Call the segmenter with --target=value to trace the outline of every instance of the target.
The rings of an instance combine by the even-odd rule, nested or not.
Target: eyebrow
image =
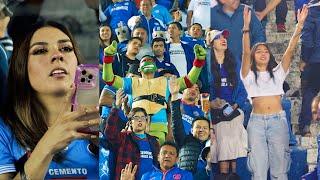
[[[48,43],[46,42],[36,42],[34,43],[30,46],[30,50],[33,46],[40,45],[48,45]],[[72,42],[71,41],[70,39],[62,39],[57,41],[58,43],[59,44],[68,42]]]

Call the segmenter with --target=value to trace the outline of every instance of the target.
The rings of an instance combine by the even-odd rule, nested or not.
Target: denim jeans
[[[271,179],[284,180],[288,180],[287,173],[289,169],[291,161],[290,157],[288,123],[287,125],[286,115],[284,111],[275,114],[265,115],[256,114],[252,113],[250,119],[247,129],[249,142],[249,151],[247,165],[249,170],[252,174],[252,180],[267,180],[268,169],[270,168]]]

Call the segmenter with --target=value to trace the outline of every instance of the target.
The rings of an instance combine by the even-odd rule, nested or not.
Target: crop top
[[[279,63],[273,70],[274,78],[271,78],[269,72],[267,71],[261,72],[257,72],[257,81],[255,80],[255,76],[252,70],[251,72],[251,69],[245,78],[243,78],[241,73],[240,72],[241,80],[242,80],[249,97],[251,98],[253,97],[266,96],[283,95],[284,93],[283,88],[283,84],[285,79],[289,72],[289,70],[288,69],[286,73],[282,67],[282,63]]]

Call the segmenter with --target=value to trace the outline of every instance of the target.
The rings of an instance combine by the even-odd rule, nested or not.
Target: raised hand
[[[180,87],[177,79],[176,76],[172,76],[171,78],[170,76],[169,85],[169,90],[172,96],[173,95],[177,95],[179,92]]]
[[[194,53],[197,59],[200,60],[205,60],[206,55],[206,51],[201,45],[197,44],[194,46]]]
[[[53,155],[63,149],[70,144],[71,141],[77,139],[94,139],[98,137],[96,135],[88,134],[79,132],[79,129],[82,129],[94,126],[98,126],[100,121],[98,107],[79,107],[77,111],[66,113],[62,115],[49,127],[47,131],[41,139],[38,144],[40,146],[39,148],[49,151],[48,153]]]
[[[125,94],[122,88],[121,88],[117,90],[116,95],[116,99],[115,104],[117,108],[120,108],[122,104],[125,100]]]
[[[244,30],[248,30],[250,26],[251,18],[251,11],[248,6],[246,6],[244,7],[243,16],[243,22],[244,20],[243,24],[243,28]]]
[[[308,8],[305,4],[303,7],[303,8],[298,10],[297,15],[298,25],[303,26],[306,19],[308,15]]]
[[[117,50],[117,43],[115,40],[111,42],[113,43],[111,44],[107,47],[104,49],[104,55],[107,56],[112,56],[116,54]]]
[[[121,175],[120,180],[134,180],[135,178],[135,174],[137,170],[137,165],[134,165],[134,168],[132,162],[128,163],[130,164],[126,164],[125,168],[121,170]]]

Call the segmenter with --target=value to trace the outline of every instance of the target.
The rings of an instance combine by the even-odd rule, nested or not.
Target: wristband
[[[108,64],[113,62],[113,56],[104,56],[103,59],[103,63],[104,63]]]
[[[187,88],[191,88],[193,85],[193,84],[186,75],[184,78],[184,82],[185,82]]]
[[[193,63],[193,66],[200,68],[204,66],[205,64],[205,60],[203,60],[195,59]]]
[[[243,28],[242,33],[249,33],[251,31],[248,29],[244,29]]]
[[[105,82],[108,86],[112,86],[114,83],[116,76],[114,76],[112,80],[112,81],[109,82],[105,81]]]

